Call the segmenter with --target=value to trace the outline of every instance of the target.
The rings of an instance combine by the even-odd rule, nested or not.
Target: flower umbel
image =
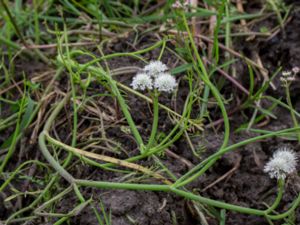
[[[151,61],[149,64],[144,67],[144,72],[148,74],[150,76],[154,78],[160,75],[160,73],[163,73],[167,71],[168,69],[168,68],[165,64],[160,61]]]
[[[281,148],[274,153],[270,161],[265,165],[264,170],[267,174],[268,172],[270,176],[272,178],[282,179],[285,179],[287,175],[295,171],[296,170],[297,158],[296,153],[290,149],[286,147],[282,148]]]
[[[188,0],[185,0],[184,3],[182,3],[178,0],[177,0],[172,4],[172,8],[177,9],[182,9],[186,10],[189,5],[190,4]]]
[[[170,93],[174,91],[177,86],[176,80],[173,76],[168,73],[162,73],[155,79],[154,84],[154,88],[157,88],[158,91],[163,92],[168,92]]]
[[[144,91],[146,89],[151,90],[154,88],[159,92],[168,92],[170,93],[175,90],[176,86],[177,86],[176,79],[171,75],[167,72],[168,68],[165,64],[160,61],[152,61],[147,65],[145,66],[142,73],[138,73],[133,79],[131,85],[135,90],[140,90]]]
[[[140,73],[133,77],[133,79],[131,85],[135,90],[142,90],[142,91],[146,89],[152,90],[153,86],[152,80],[150,76],[144,73]]]
[[[281,83],[283,87],[288,87],[294,80],[295,82],[296,76],[296,74],[300,71],[296,70],[299,68],[296,67],[291,70],[293,71],[284,71],[282,72],[282,76],[280,78]]]

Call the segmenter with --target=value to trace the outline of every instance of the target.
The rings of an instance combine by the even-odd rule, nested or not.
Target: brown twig
[[[210,128],[216,126],[217,126],[222,123],[224,122],[224,118],[221,118],[213,122],[206,125],[205,124],[205,128]],[[240,105],[237,106],[230,112],[228,114],[229,119],[232,119],[231,115],[232,115],[241,109]]]
[[[216,68],[217,71],[232,83],[240,90],[243,92],[247,95],[249,95],[249,91],[242,85],[231,76],[227,73],[221,69],[220,68]],[[212,64],[208,59],[204,58],[202,59],[207,63],[211,65]]]
[[[201,191],[204,192],[215,185],[223,180],[229,176],[231,176],[234,172],[235,171],[239,168],[241,160],[241,156],[239,154],[235,164],[232,169],[231,169],[223,175],[213,182],[207,186]]]
[[[224,45],[220,43],[217,45],[222,49],[229,52],[231,54],[237,57],[245,60],[246,62],[255,67],[262,70],[263,71],[268,72],[267,70],[259,65],[254,61],[247,57],[246,57],[232,49],[228,48]],[[200,34],[197,35],[197,36],[207,42],[212,44],[215,42],[210,38]],[[179,33],[178,32],[174,30],[169,30],[165,32],[175,34]],[[187,35],[188,35],[187,32],[182,32],[182,34]]]
[[[214,36],[214,33],[217,21],[217,17],[216,15],[212,15],[210,18],[209,23],[209,34],[210,36]],[[212,56],[213,52],[212,53],[213,48],[213,44],[211,43],[209,43],[208,46],[208,59],[211,60],[212,60]],[[209,9],[213,11],[215,10],[214,7],[210,7]]]
[[[166,149],[165,152],[168,156],[172,157],[179,160],[189,168],[193,168],[194,166],[190,161],[180,156],[173,152],[168,149]]]
[[[44,45],[30,45],[26,47],[22,47],[22,49],[45,49],[54,48],[58,47],[58,44],[46,44]],[[63,46],[67,46],[71,47],[72,45],[72,47],[77,46],[84,46],[97,45],[97,43],[95,42],[79,42],[77,43],[66,43],[60,45]]]
[[[18,85],[23,84],[24,81],[23,80],[18,82],[16,83],[17,82],[12,82],[14,83],[10,86],[2,90],[0,90],[0,95],[1,95],[14,88],[20,86]]]

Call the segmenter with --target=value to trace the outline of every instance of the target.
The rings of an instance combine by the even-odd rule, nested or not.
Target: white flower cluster
[[[147,65],[145,66],[143,70],[151,77],[154,78],[158,77],[160,74],[165,72],[169,69],[168,68],[165,64],[160,61],[152,61]]]
[[[284,87],[289,85],[289,84],[295,80],[295,76],[291,74],[293,73],[290,71],[283,71],[282,73],[282,77],[281,75],[280,80],[282,84],[283,87],[284,85]]]
[[[189,5],[190,4],[188,0],[185,0],[184,3],[181,3],[181,1],[177,0],[172,4],[172,8],[175,9],[182,9],[186,10]]]
[[[144,91],[146,89],[150,89],[151,91],[153,86],[151,77],[144,73],[140,73],[133,77],[133,82],[132,80],[131,87],[132,85],[133,89],[140,90]]]
[[[157,88],[158,91],[163,92],[167,92],[171,93],[176,88],[177,84],[175,78],[168,73],[161,73],[154,81],[154,87]]]
[[[175,79],[171,74],[167,72],[168,68],[165,64],[160,61],[152,61],[147,65],[145,66],[142,73],[138,73],[133,79],[131,86],[136,90],[141,90],[143,91],[147,89],[151,91],[154,87],[156,89],[160,92],[166,92],[170,93],[174,91],[177,86],[176,80]]]
[[[270,176],[272,178],[282,179],[285,179],[287,175],[295,171],[296,170],[297,158],[296,153],[290,149],[286,147],[283,147],[276,151],[270,161],[265,165],[264,170],[267,174],[268,172]]]
[[[280,80],[281,82],[283,87],[285,87],[289,86],[292,82],[296,80],[296,76],[300,71],[299,67],[295,67],[290,71],[283,71],[282,73],[282,77],[281,75]]]

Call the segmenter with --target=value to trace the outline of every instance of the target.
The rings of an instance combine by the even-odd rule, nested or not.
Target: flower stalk
[[[135,76],[134,75],[131,85],[133,89],[143,91],[147,90],[152,97],[153,103],[153,120],[151,132],[148,142],[145,148],[141,149],[143,154],[147,153],[153,147],[158,128],[159,114],[159,103],[158,98],[161,92],[172,93],[177,86],[176,80],[172,75],[167,72],[168,68],[165,64],[160,61],[152,61],[142,69],[144,70]]]
[[[267,215],[273,212],[278,206],[283,196],[284,190],[284,186],[285,182],[282,178],[278,180],[278,191],[277,196],[274,202],[265,212],[266,216]]]
[[[290,92],[290,85],[295,81],[295,77],[298,72],[299,74],[299,69],[300,68],[296,67],[291,71],[283,71],[281,76],[280,79],[282,86],[285,88],[286,100],[289,107],[290,114],[295,127],[299,127],[299,125],[296,117],[291,99]],[[297,135],[298,143],[300,143],[300,132],[297,132]]]
[[[152,96],[153,96],[153,121],[151,133],[146,149],[147,152],[153,145],[154,144],[157,131],[158,127],[159,115],[159,110],[158,99],[159,93],[155,90]]]

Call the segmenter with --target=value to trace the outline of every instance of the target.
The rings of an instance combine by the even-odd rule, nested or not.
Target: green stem
[[[0,187],[0,191],[1,193],[4,189],[11,181],[17,174],[22,168],[29,164],[34,164],[44,167],[48,168],[45,164],[39,161],[35,160],[30,160],[28,161],[27,161],[23,163],[19,166],[12,172],[11,173],[10,175]]]
[[[4,44],[8,47],[15,48],[13,49],[20,50],[21,48],[19,45],[12,41],[3,37],[1,33],[0,36],[0,43]]]
[[[5,167],[9,161],[9,160],[12,156],[15,150],[15,148],[17,144],[18,140],[18,136],[20,135],[20,129],[22,116],[22,112],[24,111],[25,104],[26,94],[24,94],[23,98],[22,98],[20,106],[20,111],[19,109],[18,115],[16,127],[14,133],[12,137],[12,140],[10,145],[8,149],[8,151],[3,160],[0,166],[0,175],[3,172]]]
[[[28,206],[23,208],[20,210],[16,212],[11,215],[10,216],[5,222],[5,224],[9,224],[14,222],[15,220],[14,218],[30,210],[34,209],[39,202],[43,199],[46,194],[54,184],[58,177],[58,174],[54,175],[47,185],[40,195]]]
[[[224,121],[224,137],[223,142],[219,150],[220,151],[226,147],[228,143],[229,139],[230,131],[229,119],[223,101],[217,88],[213,85],[209,79],[209,77],[203,62],[199,54],[195,43],[192,35],[189,29],[189,27],[184,13],[182,13],[182,16],[186,30],[187,30],[190,41],[195,55],[197,59],[198,65],[194,60],[193,65],[194,63],[194,68],[197,72],[199,76],[203,81],[211,90],[211,91],[215,98],[221,111]],[[190,182],[195,179],[201,175],[215,163],[218,159],[219,158],[215,158],[210,161],[197,173],[191,178],[189,179],[187,183]],[[200,67],[201,71],[199,70],[198,66]],[[186,184],[186,182],[183,183]]]
[[[56,173],[51,179],[45,188],[39,196],[28,206],[14,213],[6,220],[6,224],[12,223],[14,220],[15,222],[14,218],[26,212],[35,208],[37,204],[41,201],[48,192],[52,186],[56,181],[58,178],[58,174]],[[57,71],[55,75],[45,90],[41,99],[41,100],[36,107],[30,117],[28,121],[26,126],[30,124],[31,122],[35,117],[43,103],[43,101],[50,91],[53,86],[54,81],[60,76],[63,70],[61,66]],[[17,139],[18,140],[22,137],[23,133],[22,131],[18,136]],[[71,161],[67,161],[65,163],[67,164]],[[50,125],[51,124],[47,125],[50,126]]]
[[[48,200],[45,202],[40,206],[36,209],[34,210],[34,214],[41,216],[46,214],[45,213],[44,210],[50,205],[56,201],[60,199],[63,199],[63,197],[72,191],[73,185],[68,186],[70,187],[64,189],[63,191],[59,192],[59,194],[53,197],[49,200]]]
[[[73,123],[72,136],[72,140],[71,144],[74,148],[76,145],[77,137],[78,117],[78,112],[77,114],[78,108],[76,102],[77,97],[76,94],[74,77],[74,73],[72,69],[72,67],[67,64],[66,63],[63,57],[61,57],[66,68],[68,69],[70,78],[71,88],[72,97],[73,109]],[[64,22],[64,29],[62,38],[59,40],[58,41],[58,46],[59,46],[58,50],[61,55],[62,55],[62,51],[63,41],[65,41],[65,47],[68,61],[69,59],[70,61],[70,53],[68,45],[68,37],[66,24]],[[63,167],[67,165],[72,159],[73,157],[73,155],[70,151],[63,165]]]
[[[270,206],[266,211],[265,209],[265,214],[267,215],[276,209],[280,202],[282,198],[284,191],[284,179],[279,179],[278,182],[278,193],[276,198],[272,206]]]
[[[198,65],[200,67],[201,71],[200,72],[196,64],[195,63],[194,61],[194,67],[198,74],[201,79],[202,77],[203,82],[211,89],[212,93],[216,99],[221,110],[224,121],[224,131],[225,129],[223,143],[220,149],[224,148],[228,143],[229,139],[230,129],[229,121],[225,107],[222,99],[219,92],[216,87],[212,84],[210,80],[204,64],[199,54],[195,43],[193,37],[191,33],[184,13],[182,13],[185,27],[188,33],[189,38],[195,55],[197,59]]]
[[[296,209],[300,204],[300,194],[298,194],[298,196],[292,204],[292,207],[285,212],[277,215],[267,215],[267,217],[273,220],[277,220],[282,219],[287,217],[296,210]]]
[[[299,126],[297,119],[294,112],[293,107],[291,100],[289,86],[288,84],[285,88],[285,90],[287,102],[289,106],[290,113],[294,124],[294,126],[298,128]],[[298,143],[300,143],[300,132],[297,132],[298,139]]]
[[[66,95],[64,99],[59,103],[50,116],[46,122],[43,131],[40,133],[39,138],[39,143],[40,149],[42,152],[44,156],[48,161],[54,167],[56,171],[60,173],[60,175],[66,179],[70,184],[74,183],[74,178],[58,163],[56,161],[49,152],[47,148],[45,140],[46,140],[45,134],[47,134],[52,124],[52,123],[59,113],[63,107],[66,103],[66,102],[69,98],[69,95]],[[69,162],[70,160],[71,159],[67,160]]]
[[[19,139],[22,135],[26,127],[27,128],[28,127],[33,118],[32,115],[25,121],[24,118],[26,114],[26,110],[28,109],[31,111],[33,108],[34,104],[28,104],[26,103],[27,95],[27,91],[25,87],[24,93],[22,97],[21,101],[17,118],[17,122],[15,130],[13,134],[12,139],[9,146],[8,151],[0,165],[0,174],[3,172],[5,167],[9,161],[9,160],[12,156],[14,152]],[[22,118],[23,113],[24,111],[25,113],[23,117]],[[32,114],[35,112],[34,109]]]
[[[266,216],[266,211],[243,207],[230,204],[215,200],[210,199],[200,196],[194,194],[183,190],[180,190],[168,185],[146,184],[120,183],[97,181],[84,180],[78,179],[74,179],[51,155],[47,148],[45,141],[45,135],[58,114],[63,107],[68,96],[66,96],[64,101],[60,102],[54,110],[48,119],[46,123],[43,131],[40,135],[39,142],[41,150],[45,157],[54,169],[71,184],[75,184],[81,186],[95,187],[99,188],[116,189],[140,190],[163,191],[168,192],[172,192],[178,195],[186,198],[192,200],[200,202],[200,203],[216,207],[233,211],[261,216]],[[284,215],[291,213],[291,209],[293,211],[298,204],[300,200],[300,195],[291,208],[286,212],[282,214],[278,215],[267,215],[268,218],[275,219]]]
[[[291,109],[289,106],[289,105],[286,104],[281,101],[281,98],[278,99],[271,96],[263,96],[260,98],[265,98],[276,103],[277,104],[287,109],[292,111],[295,115],[296,116],[299,118],[300,118],[300,113],[298,113],[295,109]]]
[[[245,145],[253,143],[257,141],[272,137],[275,137],[283,133],[293,132],[298,131],[300,131],[300,128],[289,128],[287,129],[281,130],[269,133],[255,137],[248,139],[224,148],[210,156],[204,160],[180,178],[174,183],[174,187],[178,187],[183,186],[197,178],[198,176],[199,171],[201,168],[212,160],[216,160],[228,152],[239,148]],[[192,175],[195,173],[194,177]]]
[[[0,0],[1,3],[9,18],[15,30],[17,35],[18,35],[25,47],[27,47],[27,44],[24,38],[19,29],[17,24],[10,11],[4,0]]]
[[[231,45],[231,35],[230,37],[231,29],[231,24],[229,20],[227,20],[225,26],[225,44],[228,49],[230,49]],[[226,1],[225,5],[225,9],[226,19],[230,18],[230,14],[229,9],[230,2],[228,1]],[[226,61],[230,61],[231,59],[229,52],[225,52],[225,59]],[[227,66],[224,68],[227,73],[228,71],[228,67],[230,66]]]
[[[234,205],[215,200],[210,199],[200,196],[194,194],[189,192],[177,189],[172,188],[168,185],[146,184],[119,183],[109,182],[98,181],[80,180],[76,179],[76,184],[81,186],[94,187],[106,189],[117,189],[138,190],[159,191],[168,192],[172,192],[178,195],[188,199],[200,202],[204,204],[220,208],[222,208],[238,212],[263,216],[264,215],[264,211]]]
[[[156,90],[155,93],[153,95],[153,121],[151,133],[148,143],[146,147],[146,151],[148,151],[153,145],[155,141],[155,139],[158,127],[159,112],[158,97],[158,93]]]
[[[136,126],[128,109],[128,107],[117,86],[116,81],[115,81],[107,75],[104,76],[107,76],[109,78],[108,81],[112,89],[112,90],[116,97],[118,101],[122,111],[133,134],[140,150],[143,149],[144,144],[141,136]],[[99,78],[101,79],[100,76]]]
[[[152,99],[148,97],[147,96],[140,93],[121,83],[117,82],[118,87],[119,87],[124,90],[139,97],[140,98],[150,103],[152,103]],[[179,118],[182,118],[186,116],[182,115],[181,115],[162,104],[158,103],[159,107],[159,108],[163,109],[169,113]],[[203,131],[202,124],[195,122],[191,119],[187,119],[189,124],[197,128],[198,130]],[[191,98],[191,94],[188,95],[190,95],[189,98]]]
[[[113,78],[106,73],[103,69],[91,66],[87,67],[87,69],[85,65],[79,64],[74,61],[70,59],[61,59],[64,57],[62,56],[57,58],[60,63],[64,62],[68,64],[68,66],[76,68],[80,70],[82,70],[82,68],[85,68],[93,74],[99,82],[102,82],[104,78],[108,83],[110,87],[112,92],[116,97],[123,113],[125,117],[133,135],[140,149],[143,149],[144,144],[141,136],[134,122],[128,109],[128,107],[118,88],[117,83]]]

